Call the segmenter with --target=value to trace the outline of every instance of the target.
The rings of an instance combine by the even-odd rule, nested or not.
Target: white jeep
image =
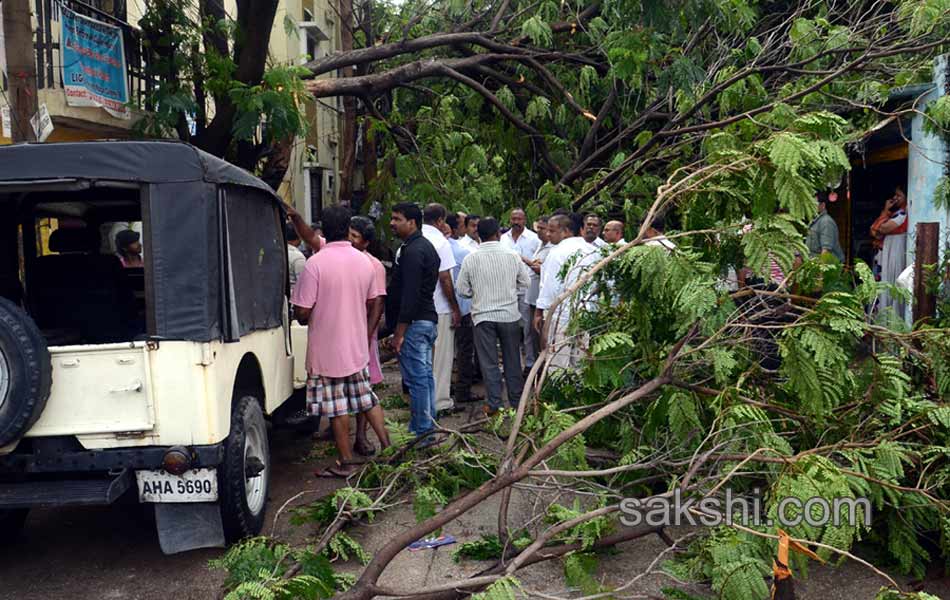
[[[110,504],[127,494],[154,505],[161,548],[168,553],[216,545],[260,532],[267,502],[270,462],[266,416],[274,413],[303,383],[301,364],[295,383],[293,339],[305,340],[289,323],[287,261],[282,205],[266,184],[244,171],[185,144],[170,142],[88,142],[0,146],[0,541],[19,531],[30,507]],[[141,223],[142,267],[128,267],[114,253],[111,238],[117,223]]]

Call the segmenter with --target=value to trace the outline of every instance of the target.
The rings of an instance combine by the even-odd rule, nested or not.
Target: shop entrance
[[[851,155],[852,169],[837,192],[837,201],[828,203],[828,211],[838,224],[841,245],[846,254],[847,263],[852,266],[857,259],[873,266],[876,252],[870,232],[870,228],[881,212],[886,202],[893,194],[896,186],[900,186],[907,192],[907,183],[910,122],[903,131],[899,122],[895,120],[863,140],[861,149]]]

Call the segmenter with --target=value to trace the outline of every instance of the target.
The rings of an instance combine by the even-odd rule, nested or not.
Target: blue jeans
[[[437,335],[437,324],[430,321],[421,320],[412,322],[406,330],[399,357],[400,370],[404,382],[409,387],[411,416],[408,430],[417,436],[421,436],[433,430],[435,426],[436,406],[436,390],[433,372],[433,348]]]

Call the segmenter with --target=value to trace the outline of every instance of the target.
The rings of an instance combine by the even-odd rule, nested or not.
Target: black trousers
[[[471,314],[463,316],[460,327],[455,332],[456,353],[455,358],[458,371],[458,377],[454,395],[456,402],[469,402],[471,398],[471,391],[474,379],[476,365],[475,360],[474,329]]]
[[[475,345],[486,389],[489,406],[494,409],[500,408],[502,404],[501,391],[501,376],[498,360],[498,347],[500,343],[509,405],[514,408],[518,406],[524,383],[520,348],[522,336],[522,320],[509,323],[483,322],[475,326]]]

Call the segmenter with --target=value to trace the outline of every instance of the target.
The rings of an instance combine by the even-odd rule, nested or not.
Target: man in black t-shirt
[[[393,346],[398,356],[403,382],[409,387],[411,416],[409,430],[417,436],[427,436],[422,445],[431,445],[434,440],[429,434],[434,430],[436,413],[436,395],[432,351],[436,339],[438,316],[434,307],[433,295],[438,279],[440,260],[435,248],[421,235],[422,211],[416,204],[402,203],[392,207],[391,229],[403,242],[396,254],[392,279],[387,295],[387,322],[394,330]]]

